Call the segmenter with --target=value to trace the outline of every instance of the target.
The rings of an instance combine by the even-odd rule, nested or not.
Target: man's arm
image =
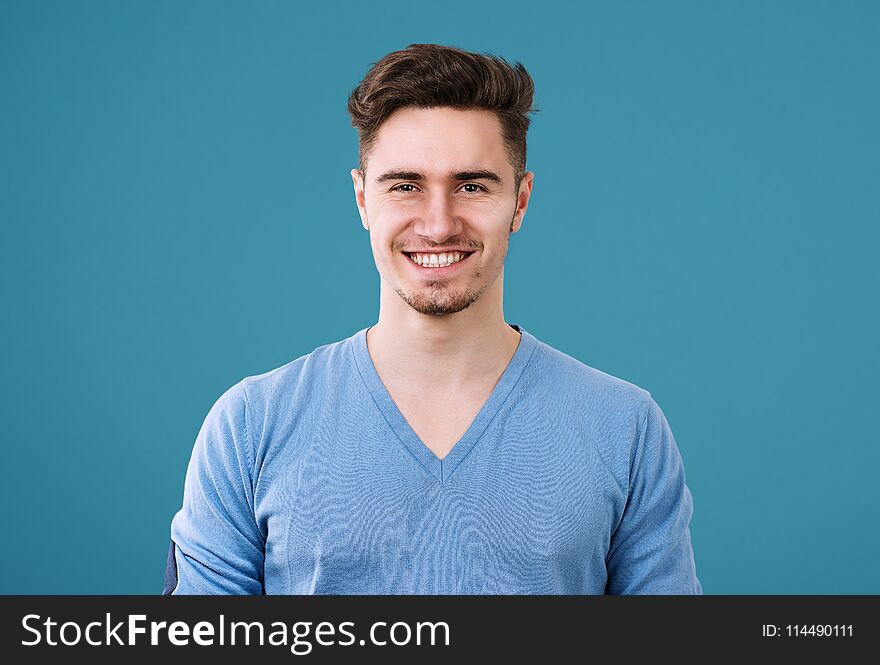
[[[178,595],[215,594],[262,594],[265,543],[254,518],[253,475],[254,454],[248,424],[249,409],[244,386],[237,384],[225,392],[211,408],[198,434],[187,470],[182,508],[175,515],[171,524],[171,545],[167,562],[164,594]]]
[[[606,562],[608,577],[606,592],[613,595],[678,594],[702,594],[702,587],[696,573],[689,526],[693,511],[692,497],[686,484],[683,463],[667,420],[657,403],[651,397],[641,428],[637,443],[631,454],[628,498],[619,524],[612,536]]]

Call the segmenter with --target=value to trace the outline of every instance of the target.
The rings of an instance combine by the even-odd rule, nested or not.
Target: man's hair
[[[526,136],[530,121],[528,113],[539,110],[533,107],[534,83],[524,66],[517,61],[513,67],[502,58],[489,54],[478,54],[453,47],[434,44],[412,44],[405,49],[390,53],[374,64],[360,83],[350,94],[348,108],[354,127],[358,130],[360,147],[360,170],[365,174],[367,161],[381,126],[394,111],[406,107],[424,108],[449,107],[460,109],[480,109],[494,112],[499,119],[508,154],[514,169],[516,189],[525,172],[526,156]]]

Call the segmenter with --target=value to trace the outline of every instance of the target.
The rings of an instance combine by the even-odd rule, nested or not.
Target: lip
[[[467,253],[471,253],[476,250],[464,248],[449,248],[445,249],[407,250],[403,252],[409,254],[413,253],[432,254],[437,254],[455,252]]]
[[[402,253],[403,259],[414,269],[421,275],[426,276],[444,277],[458,272],[472,257],[476,251],[472,251],[465,258],[449,266],[443,267],[436,267],[434,268],[421,266],[412,261],[406,253]]]

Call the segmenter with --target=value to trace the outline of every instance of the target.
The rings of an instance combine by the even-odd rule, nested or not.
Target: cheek
[[[395,258],[392,248],[393,237],[384,232],[381,233],[371,232],[370,237],[370,243],[374,262],[377,270],[381,273],[394,269]]]
[[[367,210],[372,229],[378,233],[380,244],[382,240],[390,241],[400,235],[418,217],[417,208],[413,206],[399,205],[385,202]]]
[[[381,236],[378,236],[375,231],[371,229],[370,236],[370,244],[374,262],[378,270],[386,262],[385,255],[386,251],[383,246]]]
[[[382,226],[386,231],[386,236],[393,236],[398,235],[414,222],[421,218],[420,208],[413,205],[404,205],[387,205],[384,207],[380,217]]]

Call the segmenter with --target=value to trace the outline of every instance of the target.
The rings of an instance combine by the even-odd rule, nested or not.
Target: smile
[[[411,263],[423,268],[434,269],[439,269],[452,266],[462,262],[474,252],[457,252],[441,253],[437,254],[433,253],[406,253]]]

